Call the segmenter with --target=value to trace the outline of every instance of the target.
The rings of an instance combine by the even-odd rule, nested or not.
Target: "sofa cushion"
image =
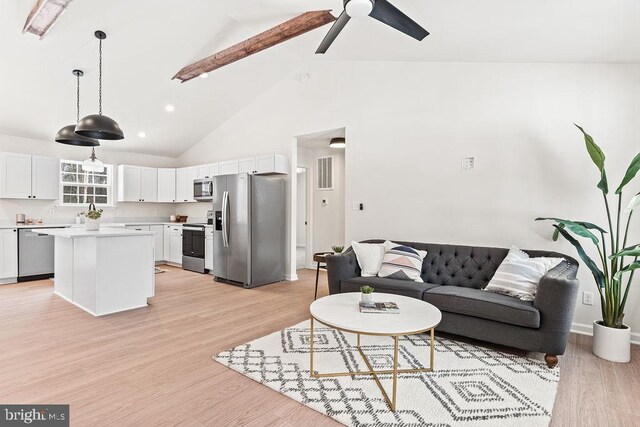
[[[452,286],[439,286],[428,290],[423,295],[423,300],[432,304],[442,311],[482,318],[508,324],[533,328],[540,328],[540,312],[534,307],[532,302],[524,301],[508,296],[471,288]]]
[[[421,299],[424,292],[429,289],[437,287],[438,285],[396,279],[377,277],[354,277],[341,280],[341,292],[360,292],[360,287],[366,285],[373,287],[375,292],[395,294],[407,296]]]

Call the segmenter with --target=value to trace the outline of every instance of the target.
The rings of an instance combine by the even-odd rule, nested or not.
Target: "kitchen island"
[[[154,296],[155,289],[154,232],[114,228],[103,228],[97,231],[88,231],[83,228],[59,228],[57,229],[39,229],[38,233],[55,236],[54,251],[54,293],[82,309],[95,316],[99,316],[147,306],[147,298]]]

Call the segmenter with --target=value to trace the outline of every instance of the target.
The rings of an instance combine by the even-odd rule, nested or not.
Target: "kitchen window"
[[[82,162],[67,160],[61,160],[60,179],[60,206],[84,206],[90,203],[95,203],[96,206],[112,206],[113,178],[113,169],[112,165],[105,165],[105,170],[102,172],[86,172],[82,170]]]

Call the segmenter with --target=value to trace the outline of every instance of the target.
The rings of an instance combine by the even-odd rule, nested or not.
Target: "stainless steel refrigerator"
[[[284,177],[279,176],[260,176],[243,174],[216,176],[213,183],[214,195],[213,199],[214,221],[213,252],[213,273],[215,280],[233,283],[249,288],[284,280],[285,272],[285,189]]]

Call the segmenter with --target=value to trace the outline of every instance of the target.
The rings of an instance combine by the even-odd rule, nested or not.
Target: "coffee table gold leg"
[[[310,375],[312,378],[315,377],[314,372],[314,320],[312,316],[311,320],[310,329]]]
[[[393,385],[392,398],[391,409],[394,413],[396,411],[396,407],[397,385],[398,363],[398,345],[399,337],[396,335],[394,338],[394,354],[393,377]]]
[[[430,368],[432,372],[434,368],[434,329],[432,328],[430,332],[431,343],[430,344]]]

